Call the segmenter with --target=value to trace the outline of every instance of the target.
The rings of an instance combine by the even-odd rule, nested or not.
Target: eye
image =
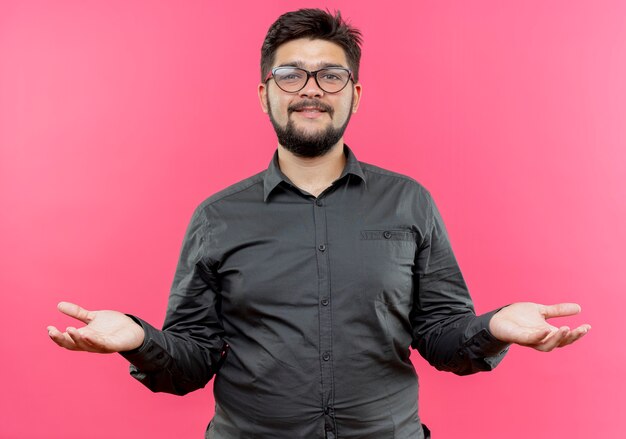
[[[282,81],[289,81],[287,82],[300,81],[304,77],[304,73],[300,71],[291,69],[280,69],[275,72],[275,76],[277,80]]]
[[[281,79],[287,80],[294,79],[298,79],[302,76],[297,74],[291,73],[293,74],[289,74],[283,75],[282,74]]]
[[[318,78],[325,82],[342,82],[346,81],[347,72],[343,70],[335,69],[327,69],[329,70],[324,70],[320,72]]]

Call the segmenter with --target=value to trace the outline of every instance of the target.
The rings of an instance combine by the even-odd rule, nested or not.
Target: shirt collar
[[[283,181],[291,185],[293,185],[287,177],[282,172],[279,167],[278,160],[278,150],[276,150],[269,165],[264,177],[264,201],[267,202],[269,196],[274,189]],[[350,148],[346,145],[344,145],[344,153],[346,157],[346,164],[342,173],[337,180],[339,180],[350,174],[359,178],[365,182],[365,176],[359,162]]]

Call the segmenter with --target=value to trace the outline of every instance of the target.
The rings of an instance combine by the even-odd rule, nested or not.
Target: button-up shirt
[[[186,393],[202,387],[214,376],[215,414],[205,436],[213,439],[258,438],[423,438],[418,411],[416,374],[410,359],[410,345],[437,368],[463,375],[493,368],[503,358],[507,345],[493,338],[487,327],[493,312],[476,317],[468,290],[452,251],[444,224],[428,190],[411,178],[358,161],[346,145],[346,165],[340,177],[317,197],[298,189],[280,170],[276,153],[267,169],[208,198],[196,209],[185,236],[162,331],[135,317],[147,334],[141,348],[123,354],[131,363],[131,374],[154,392]]]

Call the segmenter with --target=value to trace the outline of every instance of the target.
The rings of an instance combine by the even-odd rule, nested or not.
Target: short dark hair
[[[348,66],[352,71],[355,82],[358,82],[362,39],[361,32],[343,20],[339,11],[333,15],[328,11],[324,11],[320,9],[301,9],[296,11],[288,12],[280,16],[270,27],[267,33],[261,49],[261,81],[265,80],[271,69],[275,57],[275,53],[279,46],[292,40],[302,38],[319,39],[328,41],[341,46],[346,55]]]

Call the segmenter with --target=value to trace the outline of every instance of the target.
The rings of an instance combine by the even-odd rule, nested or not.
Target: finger
[[[71,350],[78,350],[74,342],[68,334],[60,332],[59,330],[52,326],[48,326],[48,334],[51,339],[58,345],[66,349]]]
[[[60,302],[57,307],[63,313],[69,316],[77,319],[85,323],[89,323],[93,318],[92,313],[76,304],[68,302]]]
[[[522,341],[524,345],[533,345],[540,344],[546,341],[552,334],[559,329],[555,327],[548,327],[546,328],[538,329],[533,332],[526,335],[526,340]]]
[[[544,306],[543,312],[544,318],[551,318],[556,317],[569,316],[574,315],[580,313],[581,309],[580,305],[573,303],[562,303],[558,304]]]
[[[98,337],[94,335],[92,331],[85,327],[78,329],[69,326],[66,330],[68,335],[72,339],[76,346],[77,350],[81,350],[91,352],[106,352],[101,345],[103,343],[98,343],[96,340]]]
[[[571,330],[567,326],[563,326],[556,331],[543,342],[534,347],[536,349],[545,352],[549,352],[558,346],[569,334]]]
[[[591,328],[588,324],[581,326],[570,332],[568,336],[562,340],[558,347],[563,347],[573,343],[581,338],[588,333]]]
[[[83,333],[79,330],[73,327],[69,327],[65,330],[69,336],[73,341],[78,349],[81,350],[87,351],[94,350],[90,344],[86,339]]]

